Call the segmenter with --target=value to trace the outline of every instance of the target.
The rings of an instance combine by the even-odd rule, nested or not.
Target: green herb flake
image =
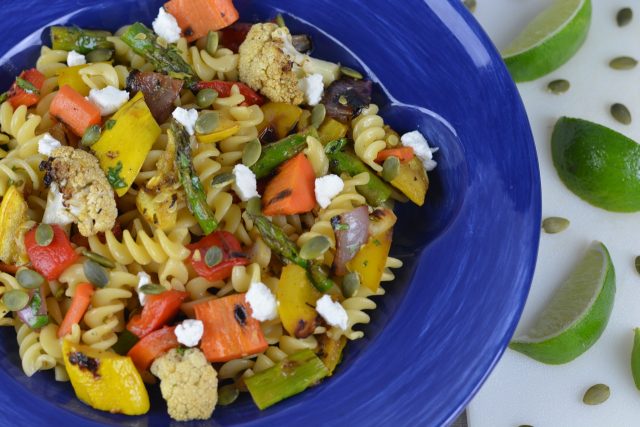
[[[112,119],[110,119],[106,121],[104,126],[107,130],[111,130],[115,125],[116,124],[116,120]]]
[[[107,177],[108,181],[112,187],[112,188],[117,189],[126,188],[127,186],[126,182],[122,178],[120,175],[123,167],[121,160],[120,162],[119,160],[115,167],[108,168]]]
[[[350,229],[350,228],[349,224],[345,224],[341,223],[336,225],[335,228],[336,231],[346,231]]]
[[[23,89],[26,93],[39,95],[40,91],[31,83],[24,79],[17,76],[16,80],[16,84],[19,88]]]
[[[176,349],[176,353],[181,356],[185,356],[184,355],[187,349],[186,347],[181,346]]]
[[[8,99],[9,95],[8,91],[1,94],[0,95],[0,104],[5,102]]]
[[[375,240],[373,242],[375,246],[381,246],[381,242],[377,239],[373,239]]]

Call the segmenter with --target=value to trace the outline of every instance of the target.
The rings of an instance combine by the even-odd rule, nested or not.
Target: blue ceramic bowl
[[[264,411],[258,411],[247,395],[231,407],[217,409],[212,420],[189,425],[219,425],[268,426],[280,425],[385,426],[446,425],[458,415],[492,369],[508,343],[525,302],[536,259],[540,225],[540,189],[537,162],[527,118],[518,93],[491,42],[458,0],[370,0],[365,3],[351,0],[236,0],[244,21],[268,20],[281,10],[293,32],[311,33],[315,41],[315,56],[336,61],[365,71],[376,84],[376,101],[381,104],[384,118],[399,131],[421,130],[440,150],[436,156],[440,166],[432,173],[428,201],[424,207],[400,206],[392,253],[406,263],[394,282],[386,285],[387,295],[379,300],[364,339],[349,344],[337,374],[313,388]],[[150,24],[162,1],[124,0],[72,0],[55,2],[3,0],[4,25],[0,27],[0,87],[6,88],[21,69],[34,65],[42,41],[48,39],[44,30],[54,22],[114,30],[137,19]],[[94,411],[77,400],[69,384],[56,383],[47,371],[27,379],[21,371],[13,330],[0,331],[0,420],[2,425],[172,425],[156,387],[152,391],[152,410],[147,417],[127,417]]]

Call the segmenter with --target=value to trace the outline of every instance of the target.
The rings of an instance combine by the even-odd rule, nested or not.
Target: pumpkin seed
[[[338,100],[338,102],[342,105],[347,105],[348,103],[348,101],[346,97],[347,96],[341,95]]]
[[[632,118],[630,112],[626,106],[620,103],[616,103],[612,105],[610,110],[611,114],[615,120],[623,124],[628,125],[632,122]]]
[[[397,177],[399,172],[400,164],[398,157],[394,156],[390,156],[383,162],[382,176],[385,181],[390,182]]]
[[[20,285],[24,288],[29,289],[36,289],[46,282],[45,281],[44,277],[37,272],[30,269],[25,268],[20,270],[16,273],[16,279]]]
[[[596,384],[589,388],[584,395],[583,402],[588,405],[598,405],[605,402],[610,396],[610,389],[607,385],[603,384]]]
[[[348,67],[341,66],[340,71],[345,76],[360,80],[364,78],[364,77],[361,73],[356,70],[352,69]]]
[[[560,217],[550,217],[544,219],[542,223],[542,227],[546,233],[550,234],[554,234],[559,233],[563,231],[569,227],[570,223],[568,219]]]
[[[275,19],[276,23],[279,27],[286,27],[286,24],[282,15],[281,13],[277,14]]]
[[[90,251],[86,250],[82,252],[84,256],[102,266],[111,269],[115,267],[115,263],[111,260],[101,255]]]
[[[324,235],[320,235],[312,238],[303,244],[300,251],[300,257],[307,260],[311,260],[319,258],[321,256],[330,248],[331,244],[330,240]]]
[[[570,89],[570,82],[564,79],[558,79],[550,82],[547,87],[549,91],[555,94],[560,94],[566,92]]]
[[[631,8],[627,7],[626,7],[619,10],[616,16],[617,25],[620,27],[627,26],[625,25],[629,24],[633,17],[633,12]]]
[[[325,119],[326,115],[326,108],[324,104],[317,104],[313,109],[311,113],[311,126],[317,129],[321,126]]]
[[[213,133],[217,128],[219,124],[219,116],[218,112],[212,111],[206,111],[201,114],[196,121],[195,126],[195,132],[201,135]]]
[[[217,265],[222,261],[223,255],[222,250],[216,246],[212,246],[206,251],[204,259],[205,263],[208,267],[213,267]]]
[[[237,399],[239,395],[239,391],[237,387],[232,384],[231,384],[220,387],[218,390],[218,400],[217,404],[222,406],[226,406],[231,404]]]
[[[254,165],[259,159],[261,155],[262,151],[262,145],[258,139],[254,139],[246,144],[243,150],[242,157],[242,162],[245,166],[250,167]]]
[[[104,62],[109,61],[112,57],[113,51],[109,49],[96,49],[86,54],[86,61],[89,63]]]
[[[20,290],[11,290],[3,294],[2,301],[6,308],[12,311],[18,311],[26,307],[29,302],[30,297],[28,293],[24,291]]]
[[[476,0],[463,0],[463,3],[466,8],[472,13],[474,13],[477,5]]]
[[[235,183],[235,176],[231,173],[223,173],[219,175],[218,175],[213,178],[211,183],[212,187],[217,188],[223,187],[233,183],[234,181]]]
[[[140,287],[139,290],[141,292],[148,295],[157,295],[162,293],[166,291],[166,288],[160,285],[154,284],[147,284]]]
[[[81,140],[81,145],[86,146],[84,147],[89,147],[95,144],[99,140],[101,133],[101,127],[97,125],[92,125],[86,130]]]
[[[637,256],[635,259],[635,266],[636,270],[640,275],[640,256]]]
[[[52,226],[48,224],[39,224],[36,229],[35,236],[36,243],[40,246],[47,246],[51,244],[53,240],[54,236],[54,232]]]
[[[93,261],[89,259],[84,261],[83,269],[84,273],[88,281],[97,287],[102,288],[108,284],[109,280],[109,276],[105,268]]]
[[[610,61],[609,66],[614,69],[619,70],[628,70],[632,69],[637,66],[638,61],[634,58],[627,56],[621,56],[615,58]]]
[[[208,53],[213,56],[216,52],[218,50],[219,40],[219,35],[217,31],[209,31],[208,36],[207,34],[206,49],[207,53]]]
[[[342,286],[343,293],[345,297],[349,298],[354,296],[358,290],[360,286],[360,275],[356,272],[351,272],[345,275],[343,279]]]
[[[261,213],[261,199],[258,197],[253,197],[247,201],[247,204],[245,210],[251,215],[260,215]]]
[[[199,91],[196,97],[196,101],[197,105],[201,108],[206,108],[211,106],[215,101],[218,97],[218,92],[210,88],[206,88]]]

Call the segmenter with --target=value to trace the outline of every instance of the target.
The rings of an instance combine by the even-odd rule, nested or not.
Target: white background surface
[[[547,366],[508,349],[491,376],[468,408],[469,427],[516,427],[522,424],[529,424],[535,427],[567,427],[640,426],[640,391],[635,389],[630,370],[630,356],[633,338],[633,328],[640,325],[640,277],[634,267],[634,257],[640,254],[640,213],[630,214],[610,213],[587,204],[568,190],[559,179],[552,163],[550,149],[551,132],[557,118],[564,115],[588,119],[610,127],[640,142],[640,67],[629,71],[614,71],[607,66],[610,59],[624,54],[640,59],[640,3],[636,0],[593,0],[592,26],[586,43],[568,63],[551,74],[536,81],[518,85],[529,115],[539,157],[542,186],[542,217],[561,216],[570,219],[571,225],[567,231],[554,235],[542,234],[537,268],[528,300],[517,333],[526,329],[557,287],[566,277],[592,240],[601,240],[609,249],[616,269],[617,291],[614,310],[609,325],[600,340],[587,352],[572,362],[559,366]],[[499,48],[504,48],[520,29],[553,0],[477,0],[478,4],[475,15]],[[611,398],[600,406],[588,406],[582,403],[582,396],[589,387],[597,382],[611,386]],[[609,105],[620,101],[630,109],[634,120],[630,126],[619,125],[609,116]],[[561,96],[546,92],[546,84],[557,78],[565,78],[571,82],[571,90]],[[618,28],[615,19],[616,12],[625,5],[634,8],[634,20],[626,27]]]

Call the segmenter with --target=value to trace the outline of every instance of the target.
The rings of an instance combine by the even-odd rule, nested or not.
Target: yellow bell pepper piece
[[[28,207],[21,192],[15,186],[11,186],[5,194],[0,205],[0,237],[0,261],[7,264],[14,265],[22,265],[28,263],[28,258],[24,244],[24,235],[28,219],[27,211]]]
[[[111,119],[113,125],[109,129],[109,120],[105,125],[100,139],[91,147],[94,152],[114,189],[118,196],[122,196],[126,193],[138,174],[149,151],[161,132],[161,128],[156,122],[144,100],[142,92],[138,92],[135,96],[117,111]]]
[[[309,281],[306,270],[299,266],[294,264],[286,265],[282,270],[280,280],[277,288],[276,295],[278,303],[278,312],[284,328],[290,335],[301,338],[305,337],[311,334],[315,328],[315,323],[317,314],[314,308],[316,302],[321,295]]]
[[[281,139],[287,136],[294,127],[301,117],[303,111],[300,107],[286,103],[274,102],[269,102],[261,107],[264,117],[263,121],[257,127],[258,133],[262,133],[265,128],[269,126],[273,127],[276,133],[277,139]]]
[[[320,142],[324,145],[330,142],[344,137],[346,136],[348,130],[348,126],[332,118],[327,118],[323,123],[318,130]]]
[[[358,273],[360,277],[361,285],[366,287],[375,293],[379,287],[381,279],[390,250],[392,238],[392,230],[386,231],[388,232],[371,237],[367,243],[363,246],[352,260],[346,265],[349,271]]]
[[[212,143],[221,141],[234,135],[239,131],[240,127],[238,123],[229,119],[221,118],[217,129],[213,132],[209,134],[201,135],[197,134],[196,137],[199,143]]]
[[[140,375],[130,358],[110,352],[100,351],[84,345],[74,344],[64,339],[62,348],[65,367],[77,397],[83,402],[95,409],[128,415],[141,415],[147,413],[150,407],[149,397],[147,391]]]
[[[84,64],[75,66],[63,68],[57,72],[58,76],[58,87],[63,87],[64,85],[68,85],[83,96],[87,96],[90,91],[90,87],[83,81],[79,71],[88,66],[88,64]]]
[[[390,183],[399,190],[418,206],[422,206],[424,203],[429,184],[429,180],[422,164],[418,158],[414,157],[414,158],[406,162],[400,164],[398,175]]]

